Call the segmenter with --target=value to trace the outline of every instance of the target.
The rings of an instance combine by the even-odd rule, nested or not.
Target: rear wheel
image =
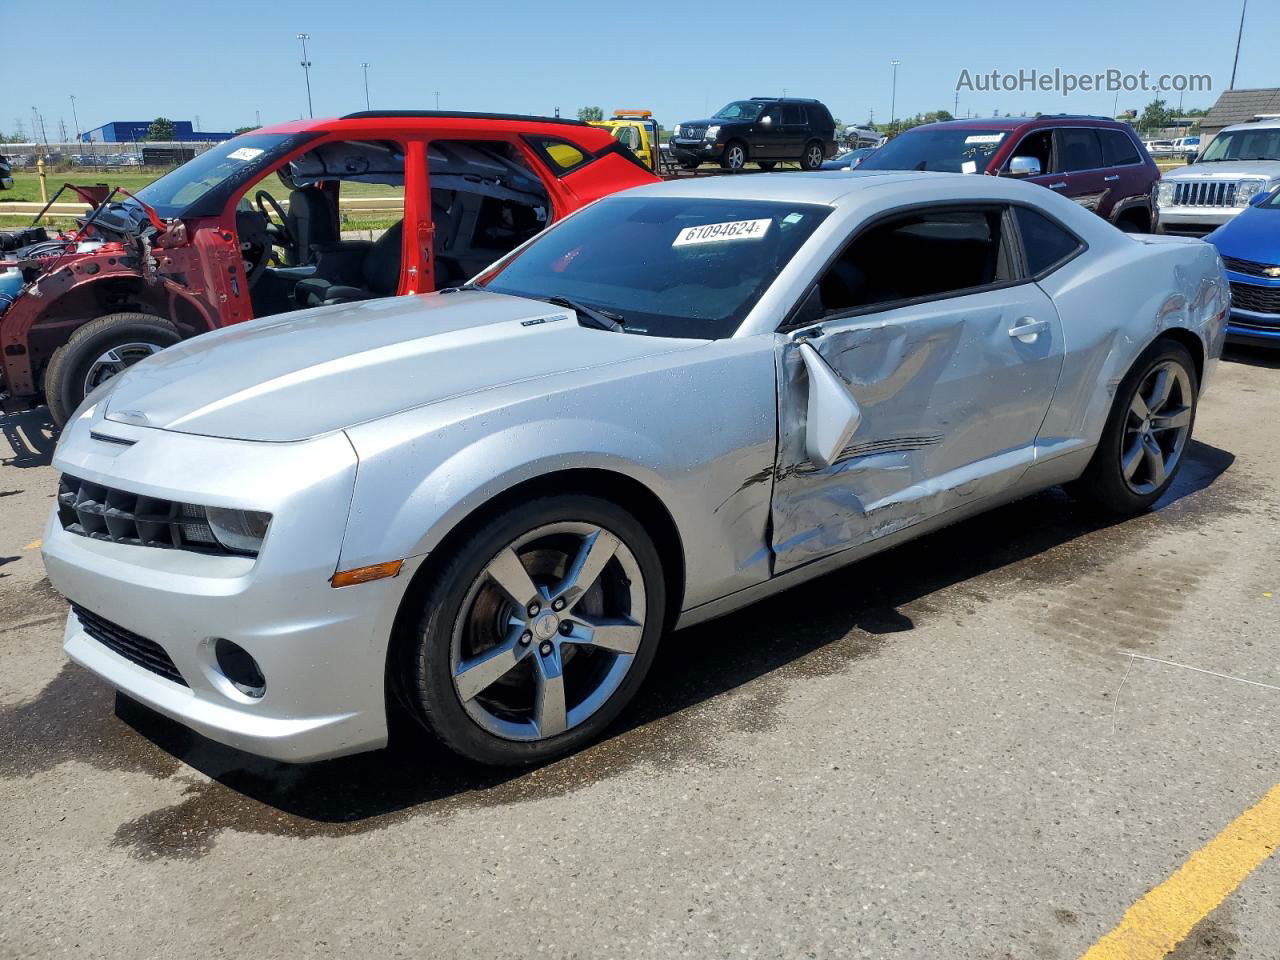
[[[51,417],[58,426],[63,426],[88,394],[131,365],[179,341],[181,337],[172,323],[150,314],[129,312],[108,315],[87,323],[74,331],[68,341],[53,353],[45,377],[45,393]]]
[[[805,148],[802,158],[801,165],[803,169],[812,171],[820,169],[825,157],[825,152],[822,142],[814,140],[808,143]]]
[[[1073,491],[1112,513],[1133,513],[1149,508],[1170,487],[1179,469],[1192,432],[1198,399],[1198,383],[1192,358],[1184,346],[1169,340],[1159,340],[1144,352],[1121,384],[1100,441],[1086,472],[1073,486]]]
[[[416,633],[404,647],[402,686],[422,723],[451,749],[481,763],[515,766],[539,762],[573,750],[597,737],[635,695],[656,653],[665,613],[665,589],[659,555],[645,530],[630,514],[609,501],[586,495],[544,497],[509,509],[487,521],[438,575],[425,594]]]

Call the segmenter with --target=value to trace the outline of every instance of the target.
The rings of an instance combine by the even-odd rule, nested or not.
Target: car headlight
[[[225,508],[207,507],[205,512],[208,525],[214,536],[223,547],[232,551],[256,556],[260,550],[271,518],[269,513]]]
[[[721,127],[717,125],[714,125],[707,128],[705,136],[707,140],[714,140],[718,137]]]
[[[1234,204],[1237,207],[1246,207],[1253,198],[1265,189],[1266,182],[1261,180],[1242,180],[1237,187]]]
[[[1155,198],[1158,205],[1167,206],[1172,205],[1174,196],[1175,184],[1169,181],[1160,181],[1157,185]]]
[[[681,124],[676,124],[673,128],[672,132],[672,136],[677,137],[681,135]]]

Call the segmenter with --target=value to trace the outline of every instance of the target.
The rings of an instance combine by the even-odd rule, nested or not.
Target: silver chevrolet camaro
[[[216,740],[269,757],[304,762],[384,745],[389,708],[406,709],[453,750],[490,764],[526,764],[564,753],[599,735],[637,692],[665,633],[714,617],[900,542],[1051,485],[1066,483],[1110,511],[1142,511],[1166,491],[1186,453],[1198,397],[1222,350],[1229,291],[1213,247],[1191,239],[1127,235],[1047,189],[999,178],[925,173],[851,173],[712,178],[644,187],[598,201],[552,227],[458,290],[315,309],[226,328],[179,344],[132,367],[93,393],[67,426],[54,458],[62,480],[42,551],[52,583],[72,602],[64,639],[67,654],[130,696]]]

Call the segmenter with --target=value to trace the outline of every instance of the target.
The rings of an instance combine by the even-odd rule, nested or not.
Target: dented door
[[[772,511],[775,573],[897,531],[928,517],[1001,492],[1018,479],[1034,458],[1034,440],[1051,401],[1064,358],[1061,326],[1054,304],[1033,282],[828,322],[789,339],[780,337],[776,363],[779,380],[779,450]],[[815,463],[806,444],[811,383],[803,352],[811,348],[835,376],[835,386],[846,388],[854,403],[846,409],[827,401],[820,409],[848,417],[854,427],[842,449],[826,467]],[[829,438],[842,424],[822,424]]]

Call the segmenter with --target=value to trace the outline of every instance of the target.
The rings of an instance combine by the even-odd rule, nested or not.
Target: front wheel
[[[491,765],[520,765],[541,762],[578,748],[598,736],[635,695],[656,653],[665,615],[665,590],[661,562],[652,540],[635,517],[611,502],[590,495],[560,495],[522,504],[497,514],[472,535],[425,592],[416,632],[407,641],[401,663],[403,688],[419,720],[448,747],[469,758]]]
[[[1098,446],[1083,476],[1073,486],[1073,491],[1108,511],[1122,514],[1140,512],[1154,504],[1172,483],[1180,467],[1192,432],[1198,400],[1198,384],[1194,364],[1186,348],[1170,340],[1159,340],[1146,350],[1139,358],[1120,385]]]
[[[680,167],[685,170],[695,170],[700,166],[700,162],[697,160],[689,160],[681,159],[679,162]]]
[[[734,140],[726,146],[721,157],[721,168],[732,171],[740,171],[744,168],[747,161],[747,152],[744,144]]]
[[[59,427],[63,426],[88,394],[129,366],[179,341],[181,337],[173,324],[156,316],[133,312],[106,315],[74,330],[67,342],[52,354],[45,377],[45,393],[51,417]]]
[[[801,166],[804,170],[811,171],[819,170],[825,158],[825,151],[822,143],[818,141],[811,141],[805,148],[802,158]]]

